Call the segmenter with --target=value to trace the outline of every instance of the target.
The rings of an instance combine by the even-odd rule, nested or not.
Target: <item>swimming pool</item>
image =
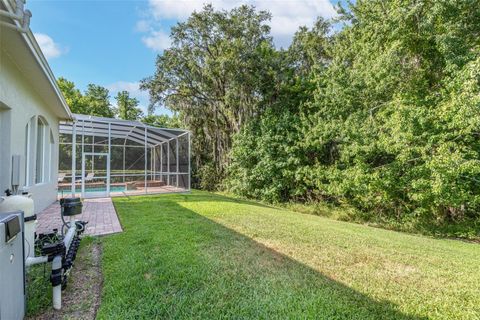
[[[86,186],[85,189],[85,193],[97,193],[106,192],[106,186],[104,187],[100,187],[96,186],[94,187],[90,187]],[[126,186],[122,185],[121,186],[115,185],[117,186],[110,186],[110,192],[125,192],[126,190]],[[71,189],[67,189],[69,190],[64,190],[58,191],[58,195],[66,195],[70,193],[71,193]],[[75,192],[76,193],[81,193],[81,187],[76,187]]]

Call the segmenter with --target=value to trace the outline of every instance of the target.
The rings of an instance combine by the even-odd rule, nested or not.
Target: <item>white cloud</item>
[[[167,48],[170,47],[171,41],[168,34],[162,31],[151,31],[148,36],[146,36],[142,37],[142,42],[149,48],[155,51],[162,51]]]
[[[57,43],[49,36],[45,34],[39,33],[35,33],[34,35],[43,53],[47,59],[51,59],[56,58],[60,56],[68,51],[67,48],[63,48]]]
[[[242,4],[254,5],[259,10],[268,10],[272,15],[272,19],[270,23],[272,35],[277,46],[285,46],[289,44],[293,35],[300,26],[312,26],[317,17],[331,18],[336,16],[336,12],[332,4],[329,0],[243,0],[239,1],[225,0],[149,0],[150,23],[144,19],[138,22],[136,29],[142,32],[149,32],[142,39],[146,46],[157,51],[167,48],[170,44],[166,33],[152,28],[153,23],[162,23],[162,21],[172,19],[181,21],[187,19],[194,10],[198,11],[202,9],[204,3],[211,3],[217,9],[222,9],[229,10]]]
[[[118,81],[117,81],[106,86],[107,89],[114,92],[117,92],[125,90],[128,91],[133,94],[133,93],[138,94],[144,93],[144,91],[140,90],[140,83],[138,82]]]
[[[146,20],[139,20],[136,24],[135,29],[136,31],[141,32],[146,32],[151,30],[150,22]]]

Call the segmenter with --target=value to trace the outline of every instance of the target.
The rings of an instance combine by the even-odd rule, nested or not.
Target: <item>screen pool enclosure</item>
[[[60,122],[58,192],[60,197],[66,196],[87,197],[101,197],[190,191],[190,134],[187,130],[160,128],[147,125],[138,121],[132,121],[75,114],[75,121]]]

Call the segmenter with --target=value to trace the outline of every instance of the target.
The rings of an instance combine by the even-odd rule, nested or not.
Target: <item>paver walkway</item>
[[[111,198],[98,198],[94,199],[84,199],[82,214],[71,217],[65,217],[65,220],[77,220],[88,221],[87,227],[85,233],[89,235],[105,235],[115,233],[122,232],[122,228],[119,221],[114,207]],[[60,229],[62,223],[60,213],[60,205],[58,201],[53,204],[37,215],[38,224],[37,227],[37,234],[51,232],[55,228]]]

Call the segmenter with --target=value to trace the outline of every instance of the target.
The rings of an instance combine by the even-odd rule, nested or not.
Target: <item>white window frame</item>
[[[32,130],[36,125],[37,118],[38,117],[34,116],[30,118],[25,127],[25,135],[26,133],[25,140],[25,187],[28,187],[32,185],[33,180],[32,171],[33,171],[31,158],[32,154]]]
[[[50,138],[49,136],[50,130],[48,123],[45,118],[41,116],[36,116],[36,136],[35,143],[36,141],[35,152],[35,185],[43,184],[51,180],[47,178],[47,176],[50,170],[50,165],[48,160],[47,162],[47,154],[49,154],[50,144]],[[40,158],[38,152],[39,140],[40,138],[42,142],[42,148]],[[40,121],[43,129],[39,133],[39,126]],[[38,171],[39,167],[41,169],[41,173],[38,177]],[[39,158],[41,163],[39,165]]]
[[[53,177],[53,169],[52,171],[53,166],[52,164],[54,159],[55,141],[52,129],[50,127],[48,135],[48,148],[47,175],[47,182],[50,182],[54,180]]]

